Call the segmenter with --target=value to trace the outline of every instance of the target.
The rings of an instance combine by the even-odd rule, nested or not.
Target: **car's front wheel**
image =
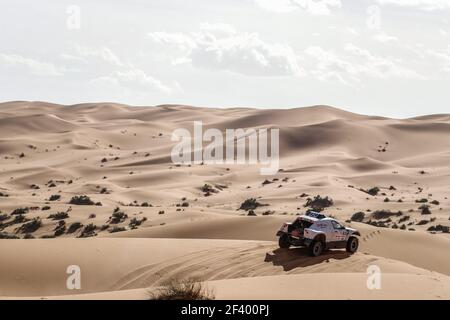
[[[310,255],[316,257],[321,255],[323,251],[324,247],[323,243],[320,241],[314,241],[310,244],[309,249],[309,251]]]
[[[346,251],[352,254],[356,252],[359,246],[359,242],[358,238],[354,237],[350,237],[347,242]]]
[[[283,233],[279,238],[279,247],[284,249],[288,249],[289,248],[291,244],[290,243],[288,234]]]

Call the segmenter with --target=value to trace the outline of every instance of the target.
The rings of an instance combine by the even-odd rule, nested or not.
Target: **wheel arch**
[[[315,234],[314,241],[319,241],[324,243],[325,245],[326,241],[326,235],[323,233],[318,233],[316,236]]]

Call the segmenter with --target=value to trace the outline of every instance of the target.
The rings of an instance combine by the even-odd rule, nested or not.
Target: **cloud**
[[[313,15],[329,15],[333,9],[338,9],[342,7],[341,0],[254,0],[257,5],[262,8],[266,10],[281,13],[291,12],[299,9]]]
[[[377,41],[385,43],[389,42],[393,42],[398,41],[398,38],[394,36],[389,35],[385,33],[380,33],[373,36],[373,38]]]
[[[104,46],[94,47],[88,47],[73,43],[72,48],[74,52],[60,54],[60,58],[68,61],[82,63],[84,75],[87,75],[90,83],[125,90],[129,92],[148,91],[157,91],[167,94],[171,94],[181,88],[172,88],[156,78],[148,74],[142,69],[138,68],[128,61],[124,61],[115,53],[109,48]]]
[[[110,75],[97,77],[91,80],[92,83],[126,87],[130,88],[134,90],[156,90],[163,93],[170,94],[175,90],[164,84],[159,80],[146,74],[143,70],[131,66],[123,70],[118,70],[111,73]]]
[[[450,0],[377,0],[378,3],[382,5],[393,5],[403,7],[407,7],[416,8],[429,11],[435,10],[450,9]]]
[[[450,45],[448,45],[447,50],[443,52],[438,51],[430,49],[429,49],[426,51],[430,56],[439,61],[443,64],[443,70],[446,72],[450,73]]]
[[[189,63],[198,68],[203,68],[213,70],[223,70],[246,75],[266,77],[275,76],[295,76],[302,75],[303,71],[300,66],[300,57],[296,55],[292,48],[286,44],[268,43],[262,40],[257,33],[238,32],[232,26],[223,24],[201,24],[200,32],[195,32],[187,34],[177,33],[155,32],[148,34],[152,40],[158,43],[174,46],[181,50],[181,55],[172,61],[173,64]]]
[[[120,58],[108,48],[106,47],[92,48],[78,45],[74,45],[77,52],[80,57],[95,57],[114,65],[120,67],[124,65]]]
[[[316,66],[312,69],[311,73],[316,76],[319,80],[326,81],[337,81],[344,84],[350,85],[362,81],[362,77],[366,77],[382,79],[393,77],[412,79],[423,79],[423,77],[416,72],[407,68],[401,66],[397,63],[388,58],[377,56],[366,50],[351,44],[344,45],[344,52],[339,55],[333,51],[326,50],[318,46],[313,46],[306,49],[305,53],[316,60]]]
[[[64,68],[58,67],[51,63],[47,62],[43,62],[32,58],[28,58],[17,54],[8,54],[0,53],[0,64],[7,66],[21,67],[25,68],[35,75],[42,76],[59,76],[63,74]]]

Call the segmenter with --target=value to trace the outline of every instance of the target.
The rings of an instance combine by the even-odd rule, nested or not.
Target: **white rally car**
[[[284,224],[277,233],[280,248],[288,248],[291,246],[300,246],[309,248],[309,251],[312,256],[318,256],[326,249],[333,249],[346,248],[347,252],[354,253],[358,250],[359,243],[358,236],[361,234],[355,229],[345,227],[336,220],[319,213],[313,212],[309,212],[304,215],[298,216],[294,222]]]

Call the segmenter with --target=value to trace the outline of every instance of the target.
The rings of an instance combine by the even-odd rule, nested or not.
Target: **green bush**
[[[54,214],[50,214],[48,217],[48,219],[57,220],[61,220],[69,218],[69,214],[66,212],[58,212]]]
[[[73,223],[72,223],[69,227],[67,231],[68,234],[74,233],[75,232],[83,226],[80,222],[75,222]]]
[[[126,231],[126,228],[122,227],[114,226],[110,231],[110,233],[113,233]]]
[[[317,212],[323,211],[323,209],[331,206],[335,203],[332,199],[327,196],[323,198],[319,195],[313,198],[315,199],[308,198],[306,203],[303,207],[309,207],[313,210]]]
[[[23,208],[18,208],[12,211],[11,215],[21,215],[25,214],[29,212],[29,208],[27,207]]]
[[[17,229],[17,233],[32,233],[39,229],[42,225],[42,223],[40,219],[39,218],[35,218],[30,221],[25,223]]]
[[[259,207],[264,205],[260,204],[262,203],[256,202],[258,201],[254,198],[248,198],[250,199],[246,199],[240,206],[239,210],[246,210],[244,211],[254,210]]]
[[[357,212],[353,214],[350,219],[352,221],[358,222],[362,222],[363,221],[365,217],[365,213],[363,212]]]
[[[78,205],[93,205],[95,204],[89,197],[85,195],[80,195],[82,196],[76,196],[72,197],[69,203],[69,204]]]

